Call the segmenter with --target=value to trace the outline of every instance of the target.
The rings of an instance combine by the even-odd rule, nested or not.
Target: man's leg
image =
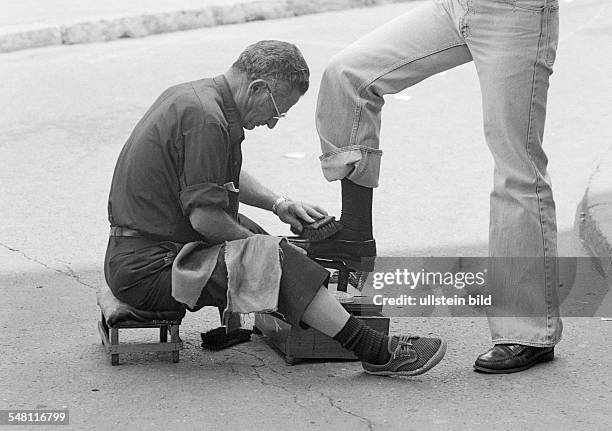
[[[456,25],[464,9],[448,0],[436,0],[422,5],[386,24],[360,39],[332,58],[323,75],[317,104],[316,123],[321,142],[322,151],[321,162],[324,175],[329,181],[341,180],[342,194],[342,215],[337,225],[339,232],[328,239],[334,244],[312,244],[309,254],[317,255],[319,250],[333,252],[330,247],[343,248],[359,256],[376,255],[375,244],[371,241],[367,246],[358,242],[372,240],[372,188],[378,186],[381,152],[379,145],[381,110],[384,103],[384,95],[398,92],[419,82],[432,75],[470,61],[471,56]]]
[[[366,372],[379,375],[416,375],[424,373],[440,362],[446,351],[446,343],[438,338],[423,338],[414,336],[390,337],[367,326],[360,320],[350,315],[322,284],[326,284],[329,272],[318,265],[291,246],[281,242],[283,253],[282,268],[283,272],[280,286],[278,311],[294,326],[304,323],[335,339],[344,347],[352,351],[361,361]]]
[[[149,311],[185,311],[185,305],[178,302],[171,296],[171,276],[170,272],[173,259],[180,249],[179,245],[171,242],[160,242],[138,237],[110,237],[107,248],[104,271],[107,283],[115,296],[120,300],[138,309]]]
[[[558,275],[556,260],[556,231],[555,208],[547,166],[547,159],[542,147],[548,86],[558,38],[558,12],[556,0],[519,0],[513,3],[476,0],[466,23],[466,41],[474,59],[482,90],[485,136],[495,161],[494,186],[491,194],[488,284],[494,305],[487,310],[493,341],[497,346],[477,359],[476,370],[488,372],[511,372],[525,369],[538,362],[552,359],[554,345],[560,340],[562,328],[556,294]]]
[[[309,305],[304,311],[301,320],[308,325],[314,327],[321,332],[331,337],[336,336],[345,325],[349,319],[350,315],[332,295],[325,287],[321,287],[316,294]]]

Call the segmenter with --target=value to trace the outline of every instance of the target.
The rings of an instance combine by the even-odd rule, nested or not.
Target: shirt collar
[[[244,138],[244,130],[242,126],[241,117],[228,83],[226,79],[222,74],[213,78],[213,80],[216,89],[221,95],[223,103],[223,110],[229,125],[228,125],[230,137],[232,143],[241,142]]]

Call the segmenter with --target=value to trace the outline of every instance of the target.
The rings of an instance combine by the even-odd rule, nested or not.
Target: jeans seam
[[[538,71],[538,63],[542,54],[542,42],[545,35],[544,23],[546,22],[545,14],[541,14],[540,35],[538,41],[538,47],[533,67],[532,84],[527,136],[526,147],[526,152],[531,163],[535,177],[536,184],[535,191],[538,204],[539,220],[541,231],[544,262],[545,269],[544,273],[545,281],[546,323],[546,338],[548,341],[551,336],[550,301],[550,279],[548,257],[548,251],[546,241],[543,213],[542,202],[540,194],[540,178],[537,167],[533,159],[530,149],[532,139],[533,125],[533,113],[535,101],[535,96]]]
[[[458,46],[465,45],[465,42],[461,41],[454,41],[454,42],[436,50],[430,52],[424,55],[408,59],[403,59],[394,63],[390,66],[384,68],[379,72],[372,75],[361,84],[357,89],[357,94],[359,95],[360,99],[363,98],[363,91],[383,76],[393,71],[410,63],[430,56]],[[357,132],[358,132],[363,102],[359,100],[354,109],[353,122],[351,130],[351,135],[349,141],[350,145],[355,145],[357,138]]]
[[[553,40],[551,32],[551,21],[553,18],[553,13],[556,13],[558,11],[558,7],[548,7],[545,12],[546,18],[547,32],[546,55],[546,59],[545,61],[548,67],[551,68],[553,67],[555,61],[555,57],[554,53],[556,52],[556,42],[555,45],[555,50],[551,49],[551,45]]]
[[[430,56],[441,52],[458,46],[465,45],[465,41],[456,41],[441,48],[434,50],[423,55],[407,59],[402,59],[383,69],[379,72],[373,75],[369,78],[365,80],[363,84],[357,89],[359,96],[362,96],[362,92],[373,83],[385,75],[393,71],[410,63]]]
[[[354,111],[352,128],[351,129],[351,134],[349,140],[350,145],[356,145],[357,133],[361,119],[362,103],[360,99],[356,105]]]
[[[550,10],[548,7],[544,12],[544,20],[546,27],[545,56],[545,62],[548,66],[552,66],[550,64],[550,49],[547,48],[549,47],[551,40],[551,34],[549,23]]]

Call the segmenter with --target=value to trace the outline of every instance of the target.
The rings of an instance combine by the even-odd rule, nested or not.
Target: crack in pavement
[[[260,381],[263,386],[270,386],[278,388],[291,395],[292,400],[295,405],[307,411],[308,411],[308,408],[299,402],[297,393],[293,392],[287,388],[280,384],[274,383],[269,381],[260,373],[259,368],[267,367],[264,363],[260,365],[252,365],[250,366]]]
[[[274,372],[278,375],[281,375],[266,363],[265,360],[256,354],[236,348],[233,350],[235,350],[242,354],[252,357],[261,362],[257,365],[249,365],[263,386],[270,386],[278,388],[291,395],[294,404],[303,409],[308,411],[307,407],[303,405],[298,401],[298,394],[292,391],[280,384],[271,382],[268,380],[260,373],[259,368],[265,367],[270,370]]]
[[[598,202],[590,205],[588,205],[588,209],[591,209],[602,206],[608,206],[612,205],[608,202]],[[585,215],[583,210],[581,213],[581,217],[584,214],[586,217],[586,213]]]
[[[336,409],[341,412],[357,418],[366,424],[369,430],[374,430],[374,425],[372,421],[365,417],[359,415],[349,410],[347,410],[335,404],[334,398],[325,394],[321,392],[319,393],[322,397],[327,399],[332,408]]]
[[[229,366],[232,374],[233,374],[239,377],[243,375],[236,369],[236,368],[233,364],[226,362],[232,358],[230,357],[225,357],[225,358],[217,362],[217,364],[222,365]]]
[[[281,372],[273,368],[267,364],[264,359],[253,353],[244,351],[239,349],[234,349],[241,353],[254,358],[260,361],[260,365],[251,365],[251,367],[264,386],[272,386],[277,387],[292,395],[293,395],[294,403],[300,407],[307,409],[307,407],[300,404],[297,399],[297,394],[291,391],[283,386],[269,382],[262,376],[258,369],[264,367],[265,367],[273,373],[286,378]],[[368,428],[368,430],[374,430],[374,423],[367,418],[359,415],[336,404],[336,400],[332,397],[327,395],[322,392],[317,392],[323,399],[327,400],[330,406],[334,409],[344,414],[352,416],[363,422]],[[313,393],[308,386],[303,388],[310,392]]]
[[[67,270],[63,270],[54,268],[39,260],[35,258],[29,256],[24,252],[18,249],[9,246],[1,242],[0,245],[10,251],[20,254],[25,258],[30,261],[40,265],[50,270],[60,274],[74,279],[78,283],[93,290],[97,290],[98,288],[81,280],[80,276],[76,273],[67,265],[66,266]]]

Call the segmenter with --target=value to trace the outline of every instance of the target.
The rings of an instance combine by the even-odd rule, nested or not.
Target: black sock
[[[368,326],[362,321],[351,315],[346,324],[334,338],[334,340],[338,341],[342,346],[351,351],[362,361],[369,363],[378,365],[387,363],[391,356],[388,350],[388,337],[384,334],[373,329]]]
[[[372,211],[373,189],[368,187],[360,186],[345,178],[341,180],[342,209],[340,221],[350,235],[351,230],[360,237],[355,239],[372,239]]]

